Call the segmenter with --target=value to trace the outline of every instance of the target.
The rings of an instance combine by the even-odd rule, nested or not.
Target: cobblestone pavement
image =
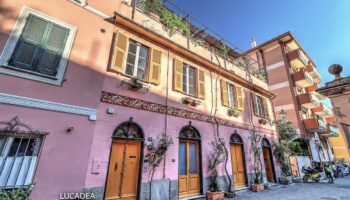
[[[255,193],[250,191],[239,191],[234,199],[245,200],[307,200],[350,200],[350,176],[348,176],[343,178],[335,179],[335,184],[328,184],[326,180],[324,180],[319,183],[294,183],[290,185],[279,185],[273,186],[264,191],[259,193]]]

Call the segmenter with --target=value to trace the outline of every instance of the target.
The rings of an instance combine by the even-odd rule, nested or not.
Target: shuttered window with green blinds
[[[69,32],[69,29],[31,14],[28,17],[25,25],[9,62],[10,66],[18,68],[32,71],[46,75],[51,76],[56,76],[60,61],[61,61],[63,52],[65,48],[66,43]]]

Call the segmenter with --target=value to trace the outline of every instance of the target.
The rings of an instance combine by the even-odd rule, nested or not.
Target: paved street
[[[254,193],[250,191],[244,191],[238,192],[238,197],[234,199],[247,200],[293,200],[350,200],[350,176],[339,179],[335,179],[335,184],[329,184],[325,181],[318,183],[296,183],[286,186],[282,185],[274,186],[262,192],[258,193]]]

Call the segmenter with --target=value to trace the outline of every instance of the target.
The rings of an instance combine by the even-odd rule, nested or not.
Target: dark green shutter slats
[[[16,67],[34,71],[47,75],[54,76],[57,74],[57,70],[65,47],[66,41],[70,30],[53,23],[33,15],[29,15],[26,22],[25,26],[22,32],[10,61],[10,65]]]

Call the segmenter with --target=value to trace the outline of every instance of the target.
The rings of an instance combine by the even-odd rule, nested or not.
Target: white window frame
[[[196,90],[195,75],[196,69],[191,66],[184,63],[183,66],[184,69],[185,67],[186,71],[186,80],[182,80],[185,82],[186,88],[186,89],[184,88],[183,92],[189,95],[191,95],[195,96]],[[194,89],[194,94],[191,94],[189,91],[190,85],[189,87],[190,80],[189,71],[190,73],[190,68],[193,68],[194,72],[194,78],[193,76],[194,81],[193,85]]]
[[[148,56],[149,52],[149,48],[143,45],[132,40],[129,40],[128,50],[127,53],[127,58],[129,54],[130,41],[134,43],[136,47],[136,53],[135,57],[134,68],[132,77],[137,77],[137,73],[139,68],[138,64],[139,62],[139,57],[140,49],[142,46],[147,49],[146,63],[145,70],[145,77],[141,80],[145,80],[146,78],[148,68],[147,67],[150,61],[149,62]],[[124,68],[124,74],[128,75],[130,75],[126,73],[127,63],[128,65],[127,60],[126,60]]]
[[[231,108],[235,108],[234,95],[233,87],[234,87],[232,84],[228,83],[227,86],[228,103],[228,106]]]
[[[14,76],[46,83],[60,86],[63,80],[68,60],[72,47],[77,28],[74,26],[33,9],[26,6],[23,6],[16,23],[10,35],[0,56],[0,73]],[[9,61],[13,53],[23,29],[27,18],[31,14],[40,17],[69,29],[69,34],[67,39],[65,48],[63,52],[61,60],[58,67],[56,76],[49,76],[42,74],[34,72],[28,70],[28,71],[18,68],[9,65]]]

